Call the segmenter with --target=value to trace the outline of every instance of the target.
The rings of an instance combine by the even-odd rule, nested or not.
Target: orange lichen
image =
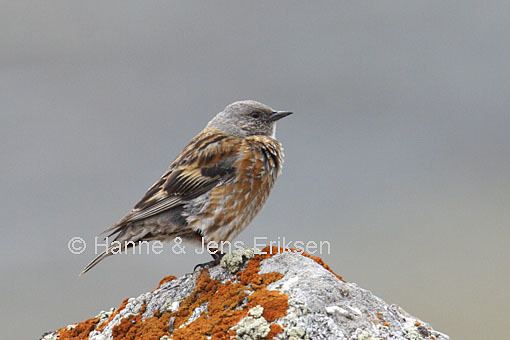
[[[212,297],[209,302],[208,309],[209,313],[215,314],[220,313],[226,310],[233,310],[237,308],[246,296],[246,287],[241,284],[229,282],[223,285],[218,287],[218,289]]]
[[[176,318],[174,323],[177,328],[171,336],[175,339],[204,339],[210,336],[212,340],[222,339],[229,339],[235,336],[235,332],[229,330],[248,314],[249,309],[258,305],[264,307],[263,317],[270,322],[286,315],[288,304],[288,297],[280,292],[267,290],[267,285],[284,277],[279,273],[259,274],[261,261],[271,256],[267,254],[257,255],[248,262],[245,269],[237,274],[238,282],[227,282],[223,284],[210,278],[207,270],[202,271],[196,283],[194,291],[182,302],[178,311],[173,314]],[[193,310],[208,301],[207,310],[195,320],[188,325],[178,328],[182,324],[187,321]],[[281,326],[274,325],[268,339],[282,331]],[[248,305],[241,307],[248,296]]]
[[[159,340],[159,338],[165,335],[169,335],[168,324],[169,326],[170,313],[166,312],[161,314],[157,313],[153,316],[142,321],[142,316],[145,311],[146,307],[144,304],[138,314],[120,320],[122,321],[112,329],[112,337],[116,340],[131,340],[136,339]]]
[[[381,312],[377,312],[375,315],[377,319],[382,321],[383,319],[384,321],[383,314]]]
[[[180,303],[179,308],[173,315],[175,318],[174,324],[176,328],[188,320],[189,316],[192,314],[195,309],[211,299],[220,283],[209,276],[208,270],[203,270],[200,274],[196,281],[194,290]]]
[[[168,282],[172,281],[176,279],[176,276],[170,275],[168,276],[167,276],[160,280],[160,281],[157,288],[159,288],[164,284]]]
[[[271,324],[270,327],[270,331],[266,338],[269,340],[272,340],[276,336],[282,332],[283,332],[283,328],[280,325],[276,324]]]
[[[242,284],[249,285],[255,289],[265,287],[270,284],[283,278],[283,274],[276,272],[267,273],[263,274],[259,274],[260,269],[260,265],[263,260],[270,257],[271,255],[266,253],[257,255],[248,262],[246,268],[242,271],[237,274],[237,275]]]
[[[278,291],[271,291],[264,288],[256,291],[248,297],[249,303],[248,305],[250,308],[259,305],[264,307],[263,316],[266,320],[270,322],[282,317],[287,314],[288,302],[288,296]]]
[[[116,339],[120,339],[124,338],[125,334],[128,333],[131,327],[136,327],[136,323],[140,323],[145,306],[142,306],[142,310],[137,315],[133,315],[126,318],[121,318],[120,323],[113,327],[112,332],[112,336]]]
[[[95,317],[79,323],[73,327],[65,328],[58,330],[58,335],[60,340],[64,340],[81,339],[88,338],[89,333],[95,329],[95,327],[100,320],[98,317]]]
[[[112,335],[115,340],[131,340],[135,339],[158,340],[165,335],[169,335],[168,324],[169,326],[170,313],[166,312],[161,314],[153,316],[142,321],[141,318],[142,312],[138,315],[123,319],[122,318],[121,324],[113,328]]]
[[[384,317],[383,313],[381,312],[377,312],[375,315],[378,320],[383,326],[388,327],[390,326],[390,323],[385,320]]]
[[[246,288],[243,284],[228,282],[222,285],[217,281],[210,278],[207,269],[201,272],[194,290],[181,304],[180,308],[176,313],[175,326],[177,327],[187,320],[195,308],[206,302],[208,303],[207,311],[187,326],[178,329],[172,334],[174,339],[178,339],[201,338],[206,336],[210,336],[214,339],[220,339],[225,337],[229,329],[240,321],[248,312],[244,310],[238,309],[246,296]]]

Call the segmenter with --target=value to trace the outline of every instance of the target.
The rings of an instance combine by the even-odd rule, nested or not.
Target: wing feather
[[[172,208],[185,204],[186,202],[202,195],[221,183],[225,183],[234,177],[236,171],[234,165],[239,156],[241,145],[239,138],[232,136],[228,136],[216,130],[201,133],[193,139],[174,162],[170,166],[167,172],[152,186],[148,190],[142,199],[138,202],[130,213],[109,230],[118,229],[120,225],[150,217]]]

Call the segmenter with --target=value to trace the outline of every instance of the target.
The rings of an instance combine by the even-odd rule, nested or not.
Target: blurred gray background
[[[456,339],[502,339],[508,335],[510,186],[510,5],[506,2],[382,1],[290,2],[149,2],[127,1],[0,2],[0,176],[1,236],[0,327],[4,338],[37,338],[42,332],[84,319],[156,286],[163,275],[189,273],[195,264],[209,259],[205,255],[121,256],[108,259],[83,278],[76,276],[92,256],[93,248],[74,256],[67,249],[67,241],[75,235],[89,240],[128,211],[187,142],[216,113],[233,100],[249,98],[297,113],[280,124],[278,134],[286,149],[286,167],[266,207],[240,238],[248,241],[254,236],[300,240],[330,240],[333,253],[322,256],[338,273],[411,312]]]

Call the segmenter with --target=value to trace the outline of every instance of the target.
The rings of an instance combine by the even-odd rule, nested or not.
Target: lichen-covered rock
[[[276,248],[267,248],[257,255],[251,250],[241,250],[226,255],[220,265],[185,275],[179,278],[169,277],[163,279],[157,289],[134,298],[126,299],[115,311],[101,312],[98,316],[77,324],[64,327],[56,331],[45,334],[42,339],[89,339],[93,340],[124,339],[152,339],[156,340],[179,339],[334,339],[358,340],[401,339],[413,340],[424,339],[446,340],[448,336],[434,330],[428,324],[413,317],[395,305],[389,305],[377,297],[353,283],[346,282],[319,259],[308,255]]]

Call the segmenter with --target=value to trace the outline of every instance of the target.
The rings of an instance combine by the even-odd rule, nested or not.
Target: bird
[[[110,245],[84,268],[80,275],[84,274],[105,258],[115,253],[113,244],[126,244],[127,249],[140,241],[168,241],[180,237],[183,241],[198,242],[223,242],[232,240],[249,224],[260,211],[282,170],[284,156],[282,144],[275,137],[277,121],[292,114],[292,111],[277,111],[265,104],[252,100],[242,100],[230,104],[212,118],[203,130],[193,138],[169,166],[160,179],[155,182],[131,211],[116,223],[106,229],[103,233],[114,238]],[[219,251],[211,253],[213,260],[199,266],[219,263],[224,254]]]

